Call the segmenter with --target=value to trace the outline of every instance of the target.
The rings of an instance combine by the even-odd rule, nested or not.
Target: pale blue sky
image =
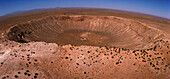
[[[0,16],[17,11],[22,11],[34,9],[46,8],[65,7],[80,7],[97,8],[103,8],[114,9],[130,11],[142,13],[153,15],[161,17],[170,19],[170,0],[0,0]]]

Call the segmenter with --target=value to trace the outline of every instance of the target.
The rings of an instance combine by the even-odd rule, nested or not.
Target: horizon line
[[[110,8],[102,8],[88,7],[56,7],[52,8],[38,8],[26,10],[22,10],[14,11],[9,13],[3,14],[5,15],[0,15],[0,17],[3,17],[11,15],[23,13],[33,11],[43,10],[48,9],[61,9],[68,8],[66,9],[73,8],[82,8],[95,9],[99,9],[112,10],[122,11],[134,13],[140,14],[144,15],[151,16],[164,19],[170,20],[170,18],[163,17],[151,14],[139,12],[127,10],[116,9]]]

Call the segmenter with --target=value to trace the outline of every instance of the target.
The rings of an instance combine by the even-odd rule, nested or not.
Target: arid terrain
[[[0,17],[0,78],[5,79],[72,79],[170,79],[170,25],[170,20],[165,19],[153,16],[130,12],[114,10],[107,9],[87,8],[59,8],[57,9],[48,9],[42,10],[32,11],[21,13]]]

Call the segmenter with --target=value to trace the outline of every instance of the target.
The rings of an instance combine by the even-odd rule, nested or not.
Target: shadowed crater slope
[[[41,19],[29,21],[25,23],[15,25],[15,26],[11,27],[7,35],[8,40],[18,41],[16,42],[26,43],[32,41],[44,41],[54,43],[61,45],[71,44],[72,45],[81,45],[100,46],[106,46],[111,47],[115,46],[125,48],[136,49],[140,49],[147,48],[151,42],[152,42],[163,37],[164,35],[158,30],[154,28],[152,28],[147,25],[140,22],[134,20],[111,16],[96,16],[78,15],[66,16],[62,15],[64,16],[50,16],[41,18]]]

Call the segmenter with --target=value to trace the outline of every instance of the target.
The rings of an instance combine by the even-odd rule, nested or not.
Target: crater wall
[[[7,39],[15,41],[25,43],[25,42],[36,41],[44,41],[54,43],[56,43],[60,45],[72,44],[73,45],[80,45],[101,46],[107,46],[111,47],[115,46],[118,47],[136,49],[140,49],[147,48],[151,42],[164,37],[164,36],[159,30],[149,27],[148,25],[134,20],[111,16],[92,16],[82,15],[84,16],[77,15],[74,15],[70,16],[50,16],[46,17],[36,20],[27,22],[22,24],[18,24],[12,27],[9,31],[7,35]],[[84,35],[86,36],[81,36]]]

